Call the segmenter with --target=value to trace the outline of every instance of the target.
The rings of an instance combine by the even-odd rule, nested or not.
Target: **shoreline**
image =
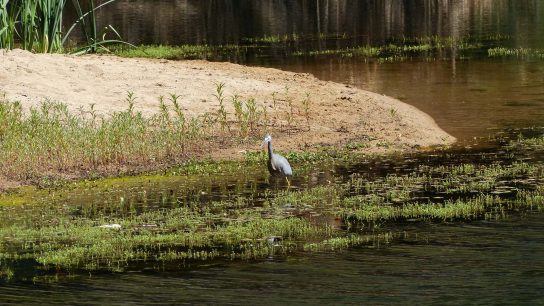
[[[264,132],[271,132],[274,138],[274,147],[282,151],[315,151],[325,147],[341,148],[350,146],[360,153],[371,154],[386,154],[396,152],[413,152],[425,147],[452,145],[456,139],[441,129],[431,117],[412,106],[392,98],[342,84],[319,80],[310,74],[292,73],[271,68],[251,67],[222,62],[210,62],[198,60],[174,61],[156,59],[127,58],[105,55],[74,56],[58,54],[35,54],[20,50],[0,51],[0,80],[6,101],[20,101],[24,110],[38,106],[45,100],[64,103],[74,113],[88,111],[93,104],[93,110],[106,119],[114,113],[126,110],[128,105],[126,98],[128,91],[134,95],[134,108],[144,116],[152,116],[160,111],[159,97],[178,96],[182,110],[188,118],[216,115],[220,108],[224,108],[225,124],[229,131],[215,137],[213,141],[190,156],[189,160],[205,159],[224,160],[241,159],[242,153],[258,150],[259,140]],[[223,139],[238,135],[243,127],[235,115],[234,97],[244,104],[253,101],[257,111],[265,114],[251,131],[238,141],[231,141],[225,145]],[[136,167],[114,171],[118,175],[143,172],[154,170],[152,165],[151,169]],[[223,106],[217,98],[217,84],[224,84]],[[0,186],[15,186],[6,177],[0,180]],[[156,165],[166,166],[160,162]]]

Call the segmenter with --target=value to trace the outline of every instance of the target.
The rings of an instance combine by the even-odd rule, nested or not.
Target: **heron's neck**
[[[273,151],[271,141],[269,141],[268,144],[268,151],[269,159],[273,159],[272,158]]]

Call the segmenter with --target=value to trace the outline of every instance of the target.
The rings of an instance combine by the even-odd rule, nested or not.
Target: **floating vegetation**
[[[313,252],[318,251],[332,251],[346,249],[350,247],[359,246],[364,245],[373,247],[381,243],[382,245],[387,244],[393,239],[393,233],[383,233],[385,234],[371,235],[357,235],[351,234],[345,237],[337,237],[324,240],[318,243],[308,243],[303,246],[304,250]]]
[[[381,45],[360,45],[355,37],[350,37],[346,34],[336,34],[302,35],[294,34],[277,34],[254,38],[243,38],[240,45],[223,45],[215,46],[203,44],[197,45],[166,46],[158,45],[146,45],[135,48],[124,46],[117,46],[110,49],[114,54],[125,57],[138,57],[159,58],[176,60],[183,59],[201,59],[218,60],[233,59],[237,61],[246,59],[255,56],[267,56],[267,49],[277,55],[278,48],[285,50],[284,54],[297,57],[312,56],[310,57],[337,56],[347,58],[358,58],[366,60],[374,59],[381,63],[403,61],[415,58],[433,59],[438,58],[463,57],[475,54],[482,55],[489,47],[493,48],[498,46],[510,37],[502,35],[450,37],[436,36],[408,37],[395,38]],[[313,42],[321,40],[342,41],[340,45],[332,49],[323,49]]]
[[[513,150],[536,151],[540,151],[544,150],[544,135],[540,134],[538,136],[532,137],[527,138],[520,134],[516,139],[512,140],[507,143],[507,147]]]
[[[498,47],[494,48],[488,49],[488,56],[493,58],[506,57],[512,57],[526,59],[544,59],[544,49],[522,48],[523,47],[515,48]]]
[[[241,39],[242,43],[247,44],[276,44],[283,43],[281,44],[289,43],[309,41],[318,40],[339,40],[352,38],[346,33],[320,33],[316,35],[310,35],[304,34],[292,33],[290,34],[279,34],[265,35],[261,37],[246,37]]]
[[[287,34],[279,35],[281,34],[269,35],[265,35],[261,37],[250,37],[242,38],[242,42],[251,44],[262,43],[267,43],[271,44],[274,43],[278,43],[295,42],[301,39],[301,36],[296,33],[291,33],[293,34]]]
[[[438,55],[443,56],[451,56],[452,51],[463,53],[462,52],[478,50],[484,46],[481,40],[470,37],[453,37],[427,36],[426,37],[410,38],[402,38],[380,46],[373,46],[369,45],[345,48],[303,51],[296,51],[291,54],[295,56],[331,56],[354,57],[367,59],[374,58],[378,59],[382,62],[405,60],[414,57],[429,56],[434,57]]]
[[[234,45],[213,46],[205,44],[195,45],[189,45],[184,45],[173,46],[157,45],[145,45],[134,48],[123,46],[118,46],[110,48],[108,51],[118,56],[132,58],[132,57],[153,58],[173,60],[190,59],[204,59],[221,58],[240,54],[245,52],[245,47]]]

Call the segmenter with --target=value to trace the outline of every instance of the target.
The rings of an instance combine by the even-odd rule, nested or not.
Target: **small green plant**
[[[0,278],[4,278],[8,280],[12,279],[13,278],[15,274],[13,270],[9,267],[4,267],[0,268]]]
[[[389,112],[392,118],[394,119],[398,118],[398,113],[397,109],[393,108],[390,108]]]
[[[275,111],[277,108],[277,100],[278,102],[277,94],[278,94],[277,92],[273,92],[272,94],[273,108]]]
[[[239,136],[243,138],[247,138],[251,134],[255,135],[259,135],[260,133],[257,128],[259,122],[261,118],[261,113],[258,109],[258,107],[254,98],[251,98],[244,102],[240,98],[239,96],[235,95],[232,97],[232,101],[235,112],[236,123],[237,122],[239,126]]]
[[[134,112],[134,109],[136,97],[132,91],[127,91],[127,96],[125,99],[125,100],[128,104],[128,111],[131,116]]]
[[[309,131],[311,129],[310,124],[310,103],[311,105],[310,94],[308,93],[306,93],[306,97],[305,98],[302,102],[304,111],[304,115],[306,119],[307,125]]]
[[[176,114],[178,122],[180,122],[180,124],[184,125],[186,121],[186,117],[184,112],[181,106],[178,101],[178,98],[179,100],[180,96],[175,94],[170,94],[170,100],[173,105],[175,114]]]
[[[286,110],[287,116],[287,128],[288,134],[290,134],[293,126],[294,120],[294,109],[293,100],[291,96],[289,94],[289,87],[285,85],[285,96],[287,101],[288,107],[287,112]]]
[[[245,103],[246,108],[247,112],[246,116],[249,127],[249,130],[255,135],[256,135],[260,134],[257,128],[259,120],[260,120],[261,114],[258,110],[258,108],[256,102],[254,98],[249,98]]]
[[[224,88],[225,84],[222,82],[218,82],[220,83],[216,83],[216,94],[214,94],[214,96],[217,100],[219,104],[219,108],[217,111],[216,115],[216,119],[219,123],[221,128],[221,132],[224,133],[226,128],[230,130],[230,128],[228,125],[227,114],[224,102],[225,98],[224,93]]]
[[[232,103],[234,108],[236,121],[237,121],[240,126],[240,136],[245,135],[245,130],[246,132],[247,128],[245,124],[244,112],[243,107],[243,103],[239,96],[238,95],[234,95],[233,97],[232,95]]]
[[[347,144],[346,147],[349,150],[357,150],[370,147],[368,143],[358,142],[351,142]]]
[[[164,101],[164,96],[160,96],[159,99],[159,112],[161,120],[167,124],[170,122],[170,114],[167,106]]]

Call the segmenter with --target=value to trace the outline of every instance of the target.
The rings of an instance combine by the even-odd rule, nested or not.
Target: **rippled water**
[[[400,237],[389,245],[374,249],[351,249],[339,252],[295,255],[248,262],[219,262],[167,272],[143,272],[71,277],[62,277],[52,284],[21,281],[0,287],[1,298],[4,304],[40,302],[44,303],[125,305],[130,304],[238,304],[242,302],[252,304],[355,304],[367,303],[378,304],[540,304],[544,303],[544,262],[541,257],[544,251],[544,215],[540,213],[513,217],[506,221],[495,222],[483,221],[449,224],[418,224],[404,227]]]

